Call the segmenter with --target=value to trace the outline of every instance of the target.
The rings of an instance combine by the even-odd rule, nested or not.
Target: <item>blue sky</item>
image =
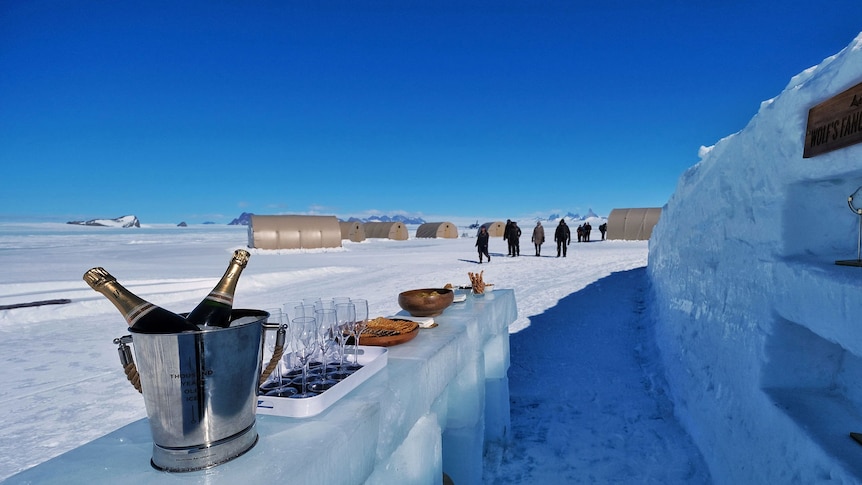
[[[0,195],[0,220],[59,221],[137,215],[143,223],[228,222],[242,212],[261,214],[312,213],[362,217],[376,213],[479,219],[561,211],[609,213],[612,208],[662,206],[671,195],[682,172],[698,161],[697,150],[743,128],[765,100],[779,94],[792,76],[844,48],[862,29],[862,2],[742,1],[733,0],[472,2],[466,1],[283,1],[131,2],[8,0],[0,3],[0,161],[4,167]]]

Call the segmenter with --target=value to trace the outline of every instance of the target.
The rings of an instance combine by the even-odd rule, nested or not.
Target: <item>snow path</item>
[[[617,483],[694,484],[711,482],[706,466],[691,440],[674,419],[672,404],[664,393],[664,380],[657,366],[657,356],[652,337],[652,324],[644,313],[647,282],[645,266],[607,276],[564,298],[555,306],[531,317],[529,328],[511,336],[511,365],[509,377],[511,399],[512,443],[501,455],[486,456],[485,483]],[[644,467],[644,454],[654,463]]]

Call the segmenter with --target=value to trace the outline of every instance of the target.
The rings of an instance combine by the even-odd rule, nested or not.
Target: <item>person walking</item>
[[[491,259],[488,250],[489,238],[489,234],[485,226],[481,226],[479,232],[477,236],[476,246],[478,249],[479,260],[479,264],[482,264],[483,254],[487,259],[489,263]]]
[[[515,221],[512,221],[509,230],[508,239],[511,249],[511,255],[514,257],[520,256],[520,248],[519,239],[522,234],[521,230]]]
[[[541,221],[537,221],[537,223],[533,231],[532,236],[532,241],[535,247],[535,256],[540,256],[541,250],[541,246],[545,240],[544,228],[541,224]]]
[[[571,232],[564,219],[561,219],[555,231],[555,240],[557,247],[557,256],[559,258],[562,250],[562,257],[566,257],[567,247],[570,243],[571,239]]]
[[[599,227],[599,228],[601,235],[601,240],[603,241],[605,240],[605,236],[607,229],[607,223],[602,223]]]

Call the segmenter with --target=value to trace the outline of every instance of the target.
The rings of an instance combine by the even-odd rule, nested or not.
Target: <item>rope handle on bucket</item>
[[[118,350],[120,361],[128,380],[139,393],[142,393],[140,377],[133,359],[132,353],[128,345],[132,340],[132,335],[126,335],[126,336],[115,338],[113,342],[118,345]]]
[[[259,381],[258,386],[262,386],[278,365],[284,353],[284,346],[286,338],[286,332],[287,326],[282,324],[282,325],[277,326],[276,340],[271,359],[262,372]],[[264,330],[275,328],[276,325],[264,324]]]
[[[142,393],[140,377],[135,364],[131,350],[128,344],[133,340],[131,335],[127,335],[113,339],[113,342],[118,345],[118,352],[120,361],[129,382],[139,393]],[[267,380],[274,370],[283,356],[286,337],[286,325],[277,326],[275,347],[271,359],[261,374],[259,381],[259,387]],[[264,325],[264,329],[276,327]]]

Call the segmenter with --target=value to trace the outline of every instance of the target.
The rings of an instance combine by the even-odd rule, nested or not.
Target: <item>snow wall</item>
[[[862,432],[862,268],[836,265],[835,260],[856,260],[859,219],[848,207],[848,197],[862,185],[862,144],[855,145],[807,159],[802,156],[809,108],[862,83],[862,33],[846,49],[794,77],[780,95],[765,102],[745,128],[700,151],[701,161],[683,173],[650,239],[648,271],[653,294],[651,309],[676,413],[703,453],[715,483],[862,483],[862,447],[849,437],[849,431]]]

